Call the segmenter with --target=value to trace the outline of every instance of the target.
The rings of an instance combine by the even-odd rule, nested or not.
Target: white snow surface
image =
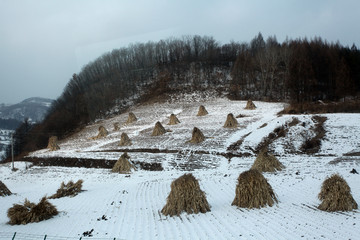
[[[360,157],[347,157],[343,155],[350,152],[360,152],[360,143],[358,139],[360,132],[360,114],[322,114],[328,118],[325,124],[326,134],[318,154],[308,155],[299,152],[300,145],[306,137],[314,134],[311,129],[314,124],[311,115],[276,115],[284,107],[283,103],[255,102],[257,110],[244,110],[246,102],[213,97],[201,98],[191,95],[186,95],[161,103],[153,103],[134,107],[130,110],[138,117],[138,122],[128,125],[122,125],[120,131],[113,131],[113,123],[118,122],[123,124],[129,115],[125,113],[90,125],[78,133],[59,142],[60,150],[51,152],[45,149],[31,153],[32,157],[70,157],[117,160],[122,153],[113,151],[125,148],[137,149],[141,148],[178,150],[182,153],[129,153],[131,159],[148,162],[159,162],[164,167],[164,171],[153,171],[137,170],[128,175],[112,173],[107,169],[32,166],[26,162],[16,162],[14,166],[20,170],[12,172],[8,163],[0,165],[0,180],[15,194],[5,197],[0,197],[0,239],[10,239],[16,231],[19,239],[44,239],[45,233],[48,239],[79,239],[83,232],[94,229],[92,239],[311,239],[360,239],[360,211],[328,213],[316,209],[320,202],[317,197],[323,181],[334,173],[339,173],[349,183],[355,202],[360,203],[360,175],[349,173],[352,168],[359,170]],[[274,173],[263,173],[276,193],[279,201],[275,206],[258,209],[247,209],[231,206],[235,193],[235,188],[239,174],[249,169],[257,156],[251,151],[275,128],[287,124],[297,117],[301,123],[290,128],[286,137],[277,139],[270,147],[285,166],[284,170]],[[8,224],[7,211],[13,204],[22,203],[25,198],[37,203],[43,196],[55,193],[62,181],[76,181],[83,178],[83,191],[76,196],[49,200],[60,211],[59,215],[43,222],[12,226]],[[170,217],[162,215],[160,211],[166,203],[172,181],[190,171],[199,181],[201,189],[205,192],[212,211],[202,214],[191,214],[183,213],[179,216]],[[228,147],[240,139],[244,142],[234,153],[248,153],[249,157],[235,157],[230,160],[216,153],[226,153]],[[237,118],[240,126],[236,129],[226,129],[222,127],[229,112],[235,115],[243,114],[247,117]],[[197,144],[186,143],[191,137],[191,131],[196,126],[208,137],[203,143]],[[161,136],[152,137],[151,133],[156,121],[161,121],[164,127],[172,131]],[[126,132],[134,144],[129,147],[117,146],[122,132]],[[105,139],[90,140],[97,132],[101,124],[110,132]],[[176,113],[181,124],[171,126],[167,125],[170,113]],[[196,116],[199,105],[204,105],[209,114],[201,117]],[[198,150],[207,151],[211,154],[194,154]],[[100,220],[104,214],[108,220]]]

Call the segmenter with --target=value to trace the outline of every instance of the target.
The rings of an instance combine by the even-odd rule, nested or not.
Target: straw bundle
[[[208,203],[204,192],[200,188],[198,180],[191,174],[184,174],[184,175],[175,180],[171,184],[171,189],[170,193],[167,198],[167,202],[161,211],[163,215],[168,215],[172,216],[176,215],[178,216],[184,211],[190,214],[193,213],[197,214],[198,212],[205,213],[210,211],[210,207]]]
[[[319,192],[318,198],[322,201],[318,208],[318,209],[331,212],[336,211],[350,211],[359,207],[351,194],[351,190],[349,186],[345,180],[338,174],[334,174],[323,182],[320,193]]]
[[[235,192],[235,198],[231,204],[239,207],[248,208],[259,208],[267,206],[265,205],[273,206],[274,202],[278,203],[274,192],[272,188],[263,175],[258,171],[253,169],[244,172],[239,175],[237,184]]]
[[[120,141],[118,145],[121,146],[128,146],[132,145],[132,143],[129,137],[126,133],[122,133],[121,136],[121,137]]]

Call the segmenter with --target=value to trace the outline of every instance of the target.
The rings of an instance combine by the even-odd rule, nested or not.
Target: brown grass
[[[3,197],[8,196],[12,194],[11,192],[7,187],[1,180],[0,182],[0,196]]]
[[[251,99],[250,98],[247,102],[245,109],[249,110],[253,110],[257,108],[256,107],[254,103],[253,103]]]
[[[126,120],[126,124],[129,124],[134,122],[138,120],[137,119],[134,113],[133,112],[129,112],[127,122]]]
[[[161,211],[163,215],[168,215],[172,216],[176,215],[178,216],[184,211],[189,214],[196,213],[205,213],[210,211],[210,207],[208,203],[204,192],[200,188],[198,180],[191,174],[184,174],[184,175],[175,180],[171,184],[171,190],[167,200],[166,204]]]
[[[351,101],[341,102],[328,102],[322,103],[318,101],[317,102],[313,102],[297,103],[299,104],[294,103],[290,105],[280,112],[279,114],[299,114],[308,113],[312,114],[331,113],[359,113],[360,111],[360,99],[349,100]]]
[[[205,139],[205,137],[201,131],[201,130],[196,127],[195,126],[192,132],[192,137],[190,141],[188,142],[193,143],[200,143],[204,141]]]
[[[166,130],[165,129],[159,121],[157,122],[156,123],[151,136],[157,136],[162,135],[166,133]]]
[[[257,170],[252,169],[239,174],[238,181],[235,192],[235,198],[231,204],[243,208],[259,208],[264,207],[267,205],[272,206],[276,202],[277,204],[277,199],[273,190],[271,186],[267,181],[263,175]]]
[[[130,139],[126,133],[122,133],[121,136],[121,137],[120,141],[118,145],[121,146],[128,146],[132,145],[132,143]]]
[[[232,113],[229,113],[227,116],[226,122],[225,123],[223,127],[226,128],[237,128],[238,126],[238,122]]]
[[[251,168],[251,169],[255,169],[261,172],[273,172],[282,170],[284,167],[282,163],[273,155],[268,153],[267,150],[268,149],[263,149],[258,155],[253,164]]]
[[[13,207],[9,208],[6,215],[10,218],[9,224],[13,225],[28,224],[26,223],[38,222],[49,219],[54,216],[58,214],[56,207],[49,202],[44,196],[37,205],[30,202],[26,198],[23,205],[18,204],[14,204]]]
[[[198,116],[204,116],[208,114],[208,113],[204,106],[202,104],[199,108],[197,115]]]
[[[175,114],[172,114],[171,113],[170,118],[168,125],[175,125],[179,123],[180,123],[180,122],[176,116]]]
[[[79,179],[75,184],[73,181],[69,181],[66,185],[64,182],[62,182],[60,187],[55,194],[49,197],[49,199],[53,199],[60,198],[68,196],[73,197],[77,195],[78,193],[82,191],[82,186],[83,180]]]
[[[131,169],[135,169],[135,167],[129,162],[130,158],[126,152],[124,153],[123,153],[117,162],[116,162],[111,171],[115,173],[127,174],[131,173]]]
[[[120,126],[118,122],[117,122],[113,124],[114,128],[114,131],[119,131],[120,130]]]
[[[242,118],[247,117],[249,116],[242,114],[240,114],[235,117],[237,118]]]
[[[108,134],[108,132],[105,127],[101,125],[102,126],[99,126],[98,130],[99,132],[97,136],[91,138],[94,140],[106,137]]]
[[[58,145],[58,138],[57,136],[53,136],[49,138],[48,144],[47,148],[51,150],[50,151],[60,150],[59,149],[61,148]]]
[[[314,128],[315,136],[312,138],[306,138],[300,149],[305,153],[309,154],[313,154],[318,152],[320,150],[321,146],[321,141],[324,137],[326,133],[326,131],[324,127],[324,123],[327,119],[327,117],[319,116],[313,116],[312,119],[315,123],[315,127]]]
[[[333,175],[325,180],[322,185],[321,190],[318,197],[322,202],[318,207],[318,209],[331,212],[336,211],[350,211],[359,207],[356,202],[353,198],[351,194],[351,190],[347,183],[341,176],[337,174],[333,174]]]

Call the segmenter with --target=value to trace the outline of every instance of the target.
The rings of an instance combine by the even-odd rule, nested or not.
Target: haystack
[[[273,172],[282,170],[284,167],[284,165],[273,155],[268,153],[267,149],[262,149],[264,150],[261,150],[254,162],[251,168],[251,169],[255,169],[261,172]]]
[[[121,139],[118,145],[121,146],[128,146],[132,145],[132,143],[129,137],[126,133],[122,133],[121,135]]]
[[[0,182],[0,196],[3,197],[8,196],[12,194],[11,192],[7,187],[1,180]]]
[[[192,137],[190,141],[188,142],[193,143],[199,143],[204,141],[205,139],[205,137],[201,131],[196,127],[195,126],[192,132]]]
[[[61,148],[58,145],[58,138],[57,136],[53,136],[49,138],[48,144],[47,148],[51,150],[50,151],[60,150],[59,149]]]
[[[152,136],[157,136],[162,135],[166,133],[166,130],[165,129],[159,121],[157,122],[156,123],[152,133]]]
[[[25,199],[24,205],[16,204],[13,205],[13,207],[9,208],[7,212],[7,216],[10,218],[9,224],[13,225],[28,224],[26,223],[38,222],[49,219],[50,218],[58,214],[58,212],[55,206],[50,203],[46,198],[47,197],[43,197],[40,202],[36,205]]]
[[[120,130],[120,126],[118,122],[117,122],[113,124],[114,128],[114,131],[119,131]]]
[[[349,186],[345,180],[338,174],[334,174],[323,182],[320,193],[319,192],[318,198],[322,201],[318,208],[318,209],[331,212],[336,211],[350,211],[359,207],[351,194],[351,190]]]
[[[210,211],[210,207],[208,203],[204,192],[200,188],[199,184],[196,178],[191,174],[184,174],[184,175],[175,180],[171,184],[171,190],[167,200],[166,204],[161,211],[163,215],[168,215],[172,216],[176,215],[178,216],[184,211],[190,214],[193,213],[197,214],[198,212],[205,213]]]
[[[172,114],[171,113],[170,118],[168,125],[175,125],[179,123],[180,123],[180,122],[176,116],[175,114]]]
[[[113,172],[125,174],[131,173],[131,169],[135,169],[135,168],[132,163],[129,162],[130,158],[126,152],[124,153],[123,153],[117,162],[116,162],[111,171]]]
[[[246,208],[259,208],[267,206],[265,205],[273,206],[275,201],[277,204],[277,199],[273,190],[271,186],[267,181],[263,175],[257,170],[252,169],[242,173],[239,175],[235,193],[235,198],[231,204],[236,206]]]
[[[138,120],[137,119],[134,113],[133,112],[129,112],[127,122],[126,120],[126,124],[129,124],[134,122]]]
[[[235,117],[234,117],[232,113],[229,113],[227,116],[226,122],[225,123],[223,127],[226,128],[236,128],[238,126],[238,122]]]
[[[204,116],[208,114],[208,113],[204,106],[202,104],[199,108],[197,115],[198,116]]]
[[[256,109],[256,107],[254,103],[253,103],[251,99],[250,98],[247,102],[245,109],[252,110]]]
[[[49,199],[53,199],[60,198],[68,196],[73,197],[77,195],[78,193],[82,191],[82,186],[83,180],[79,179],[75,184],[73,181],[69,181],[66,185],[64,182],[62,182],[60,187],[55,194],[49,197]]]
[[[106,130],[104,126],[100,126],[98,129],[99,131],[98,135],[92,138],[93,139],[95,140],[98,139],[105,137],[108,135],[108,131]]]

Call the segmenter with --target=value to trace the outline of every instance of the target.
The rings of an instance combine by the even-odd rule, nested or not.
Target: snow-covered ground
[[[127,113],[91,125],[69,138],[60,142],[60,150],[52,152],[45,149],[32,153],[32,157],[70,157],[117,160],[121,154],[120,149],[146,149],[179,150],[175,153],[129,152],[132,160],[162,163],[164,171],[152,171],[138,170],[128,175],[111,173],[109,169],[100,169],[32,166],[24,161],[15,164],[19,171],[11,172],[9,163],[0,165],[0,178],[15,195],[0,198],[0,239],[11,239],[15,231],[20,239],[43,239],[46,233],[49,239],[79,239],[83,232],[94,229],[92,239],[312,239],[358,239],[360,235],[360,211],[330,213],[321,211],[316,208],[320,202],[317,198],[322,183],[327,176],[337,173],[343,176],[351,188],[354,199],[360,204],[360,194],[359,175],[349,173],[352,168],[359,170],[360,157],[346,155],[346,153],[360,152],[360,143],[358,139],[360,132],[360,114],[324,114],[328,118],[325,124],[326,134],[319,153],[311,156],[298,153],[299,147],[306,137],[313,135],[312,128],[314,124],[311,115],[276,116],[285,104],[275,103],[255,102],[257,110],[243,110],[247,102],[211,97],[203,99],[190,94],[161,103],[155,103],[133,107],[132,111],[139,118],[136,123],[124,126],[117,132],[113,131],[113,123],[118,122],[122,124],[126,122]],[[286,168],[280,172],[264,174],[280,200],[276,206],[259,209],[243,209],[230,205],[234,198],[237,178],[240,173],[250,168],[256,156],[252,150],[270,133],[277,127],[289,124],[295,116],[301,122],[289,128],[285,137],[276,140],[268,147],[275,153]],[[16,203],[22,203],[25,198],[37,203],[41,197],[55,193],[61,181],[84,179],[83,189],[86,190],[75,197],[50,200],[60,212],[58,216],[42,222],[16,226],[7,225],[6,210]],[[199,181],[201,189],[205,192],[212,211],[204,214],[182,214],[178,217],[166,217],[160,213],[170,191],[171,181],[190,171]],[[222,127],[228,113],[246,115],[238,119],[240,127],[236,129],[226,129]],[[187,143],[195,126],[199,128],[207,138],[204,143],[196,144]],[[162,136],[152,137],[151,133],[156,121],[161,121],[164,127],[171,130]],[[101,124],[111,133],[105,139],[89,140],[95,135]],[[126,132],[134,144],[129,147],[117,146],[122,132]],[[166,125],[170,113],[175,113],[182,123],[172,126]],[[235,153],[247,153],[248,157],[234,157],[229,160],[218,153],[230,152]],[[198,108],[202,103],[210,114],[202,117],[196,117]],[[242,144],[230,149],[227,147],[242,139]],[[104,214],[107,220],[100,220]]]

